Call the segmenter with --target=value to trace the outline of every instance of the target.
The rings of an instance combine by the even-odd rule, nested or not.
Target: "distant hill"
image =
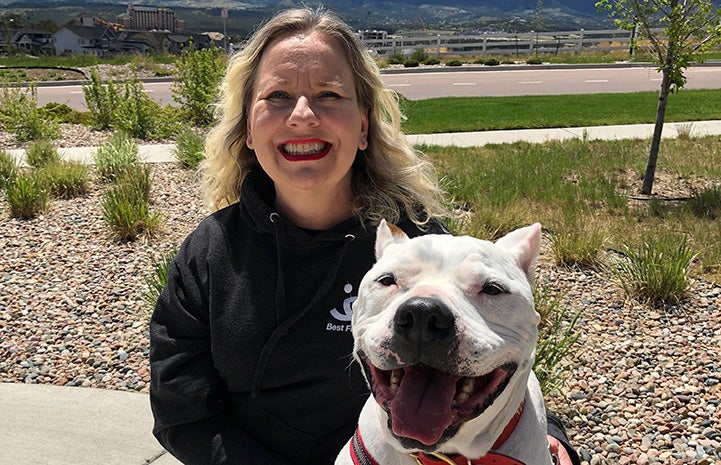
[[[469,31],[494,29],[515,32],[524,32],[532,30],[550,31],[609,28],[614,26],[606,16],[597,12],[594,0],[545,0],[539,17],[536,10],[538,2],[534,0],[519,0],[512,2],[504,0],[326,0],[324,4],[335,11],[355,29],[383,29],[393,32],[416,30],[462,30]],[[222,31],[223,25],[219,9],[224,6],[229,12],[226,27],[228,34],[243,37],[255,29],[256,25],[280,9],[312,2],[297,0],[247,0],[243,1],[227,0],[143,0],[131,2],[135,5],[160,5],[173,8],[178,18],[186,21],[187,32]],[[1,16],[8,14],[23,14],[29,22],[36,23],[44,19],[50,19],[61,25],[83,12],[100,16],[107,20],[113,21],[117,15],[127,11],[127,3],[111,3],[107,0],[0,0]]]

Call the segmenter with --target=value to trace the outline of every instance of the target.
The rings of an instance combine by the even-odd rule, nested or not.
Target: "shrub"
[[[527,60],[526,63],[532,65],[538,65],[542,64],[542,60],[539,58],[531,58]]]
[[[387,58],[387,62],[390,64],[403,64],[404,62],[404,58],[402,52],[400,51],[395,50],[389,54]]]
[[[204,137],[189,129],[181,131],[176,140],[176,145],[174,151],[175,158],[180,164],[184,168],[195,170],[204,158]]]
[[[76,161],[63,161],[46,165],[36,173],[38,179],[54,198],[64,199],[68,199],[83,195],[87,193],[89,189],[89,177],[90,169],[86,164]]]
[[[24,173],[19,173],[6,187],[6,196],[10,209],[10,213],[12,217],[26,220],[35,218],[46,210],[49,202],[49,193],[39,180],[30,174]]]
[[[407,68],[412,68],[417,67],[419,66],[419,62],[415,60],[411,59],[410,59],[403,61],[403,66]]]
[[[429,57],[427,52],[426,52],[424,48],[416,48],[411,55],[410,58],[411,59],[421,63],[425,62]]]
[[[18,88],[13,89],[3,88],[0,97],[0,124],[9,132],[13,133],[19,141],[23,142],[40,139],[57,139],[60,135],[59,124],[53,120],[48,121],[37,107],[36,96],[36,90],[35,86],[30,86],[29,91]]]
[[[148,194],[150,181],[150,167],[142,168],[138,170],[132,169],[126,172],[118,179],[118,183],[108,188],[101,197],[101,206],[104,219],[115,239],[125,242],[135,240],[142,234],[153,234],[160,225],[161,219],[159,214],[150,212],[150,203]]]
[[[486,60],[482,63],[486,66],[496,66],[500,65],[500,61],[494,58],[491,58]]]
[[[190,49],[183,51],[176,63],[177,73],[172,90],[174,100],[181,105],[188,120],[197,125],[206,125],[212,123],[214,119],[214,110],[213,105],[217,99],[221,81],[227,65],[227,58],[220,48],[197,50]]]
[[[440,62],[440,60],[434,57],[430,57],[424,60],[423,59],[423,64],[431,66],[432,65],[438,65]]]
[[[700,218],[707,218],[713,220],[721,216],[721,187],[712,187],[694,193],[688,200],[686,204],[691,213]]]
[[[162,138],[167,136],[172,132],[167,129],[167,125],[162,124],[162,114],[160,105],[151,98],[144,90],[143,84],[134,77],[125,83],[123,95],[118,106],[114,110],[112,124],[114,128],[126,132],[130,135],[144,140]]]
[[[658,238],[649,238],[636,250],[625,246],[625,257],[613,260],[610,264],[611,270],[615,276],[618,283],[628,296],[654,304],[667,303],[677,303],[685,297],[690,284],[690,280],[688,270],[695,257],[690,248],[686,236],[666,235]]]
[[[60,163],[61,159],[57,149],[51,141],[46,139],[41,139],[30,143],[26,151],[26,160],[27,164],[35,168],[41,168],[50,164]]]
[[[118,132],[113,135],[108,141],[100,145],[97,150],[93,153],[93,159],[97,173],[102,181],[107,182],[115,181],[122,173],[130,167],[139,163],[138,148],[134,140],[124,133]]]
[[[85,97],[86,105],[89,110],[94,129],[109,129],[113,127],[114,115],[114,111],[120,104],[121,98],[116,86],[113,82],[108,82],[104,85],[99,76],[95,70],[91,70],[90,81],[88,85],[83,86],[83,92]]]
[[[18,169],[15,160],[7,151],[0,149],[0,190],[4,190],[7,185],[15,178]]]
[[[454,60],[450,60],[445,63],[446,66],[455,67],[457,67],[462,66],[462,62],[456,59],[452,59]]]

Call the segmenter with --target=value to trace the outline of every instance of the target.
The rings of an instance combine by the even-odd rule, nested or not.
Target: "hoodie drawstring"
[[[278,276],[276,291],[276,313],[277,327],[263,347],[261,351],[253,378],[251,389],[251,397],[256,398],[259,394],[264,373],[273,351],[279,340],[288,332],[289,328],[296,323],[315,306],[322,296],[326,294],[335,280],[340,269],[341,264],[350,243],[355,240],[355,236],[349,234],[345,236],[343,246],[333,267],[326,276],[308,305],[285,320],[281,322],[281,315],[286,313],[285,288],[282,264],[281,243],[284,231],[278,213],[273,212],[270,216],[270,221],[273,223],[276,235]]]

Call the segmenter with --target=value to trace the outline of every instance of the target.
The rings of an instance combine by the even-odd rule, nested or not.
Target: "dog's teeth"
[[[464,378],[463,382],[457,395],[455,396],[453,404],[454,406],[457,404],[462,404],[468,401],[473,391],[474,385],[474,380],[471,378]]]
[[[397,392],[399,388],[400,383],[401,379],[401,374],[400,370],[394,370],[391,372],[390,381],[390,388],[393,393]]]

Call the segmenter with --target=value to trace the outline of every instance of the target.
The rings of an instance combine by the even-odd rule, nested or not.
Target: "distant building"
[[[185,21],[175,18],[175,12],[169,8],[164,7],[135,6],[129,3],[127,13],[117,16],[117,22],[122,25],[124,29],[131,30],[157,30],[180,33],[184,32],[185,28]]]
[[[96,56],[101,56],[109,52],[114,52],[118,50],[117,35],[117,31],[113,28],[106,25],[98,25],[92,26],[84,26],[68,25],[53,35],[55,50],[56,55],[79,54],[90,54]]]
[[[53,35],[46,31],[24,28],[15,31],[10,41],[11,48],[15,50],[30,54],[54,54],[55,52],[53,41]]]

